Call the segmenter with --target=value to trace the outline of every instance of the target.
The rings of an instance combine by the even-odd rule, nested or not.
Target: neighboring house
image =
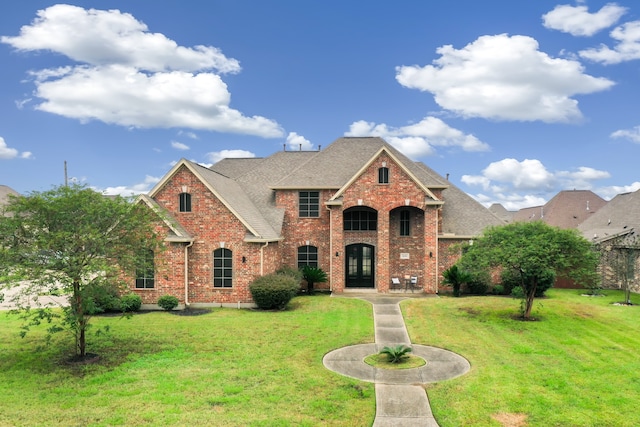
[[[504,206],[499,203],[494,203],[487,209],[491,212],[496,216],[501,219],[506,223],[509,223],[513,221],[513,218],[516,212],[507,210]]]
[[[589,190],[564,190],[557,194],[543,206],[532,207],[521,209],[513,215],[513,221],[518,221],[523,222],[541,220],[549,225],[565,229],[572,228],[576,228],[600,209],[608,203],[596,194]]]
[[[640,242],[638,232],[640,232],[640,190],[635,192],[620,194],[615,197],[590,218],[578,226],[578,230],[601,251],[600,271],[602,275],[602,287],[607,288],[621,288],[626,279],[630,282],[631,289],[635,292],[640,292]]]
[[[14,190],[11,188],[5,185],[0,185],[0,211],[2,211],[3,207],[8,203],[10,195],[11,196],[19,196],[19,193]]]
[[[163,219],[161,226],[166,234],[167,249],[149,260],[152,267],[140,273],[131,288],[141,295],[145,303],[155,303],[160,295],[172,294],[185,304],[252,305],[249,285],[256,277],[273,272],[282,266],[299,267],[308,265],[320,267],[327,272],[329,281],[318,286],[338,293],[351,290],[389,293],[393,278],[415,277],[418,288],[427,293],[437,293],[441,272],[455,262],[459,253],[448,250],[452,245],[477,237],[487,226],[505,224],[480,204],[425,165],[411,160],[380,138],[340,138],[321,151],[282,151],[265,158],[225,159],[208,168],[186,160],[179,161],[141,201],[157,211]]]

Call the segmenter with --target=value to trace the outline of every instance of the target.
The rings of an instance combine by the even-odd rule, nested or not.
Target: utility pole
[[[67,167],[67,162],[65,159],[64,164],[64,185],[67,186],[68,186],[68,182]]]

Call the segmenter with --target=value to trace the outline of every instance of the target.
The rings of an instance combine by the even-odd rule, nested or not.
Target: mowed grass
[[[519,301],[503,297],[475,297],[405,300],[401,305],[412,343],[437,346],[459,353],[470,361],[472,368],[466,376],[426,386],[434,415],[440,426],[595,426],[607,427],[640,425],[640,413],[636,410],[640,395],[640,306],[615,306],[611,303],[624,300],[622,292],[606,291],[606,297],[583,297],[580,290],[558,290],[550,289],[547,298],[535,301],[534,314],[538,321],[524,322],[513,318],[518,313]],[[632,295],[632,302],[640,305],[640,295]]]
[[[101,355],[99,363],[73,367],[63,362],[72,350],[71,336],[58,335],[51,346],[36,350],[43,342],[44,331],[34,328],[24,340],[19,337],[20,320],[0,312],[0,385],[2,389],[0,426],[170,426],[366,426],[372,424],[375,414],[375,394],[373,385],[344,377],[327,370],[322,363],[322,356],[331,350],[352,344],[373,342],[373,325],[371,304],[360,300],[319,296],[295,298],[285,312],[268,312],[219,308],[201,316],[179,316],[164,312],[137,314],[129,319],[114,317],[93,317],[94,328],[110,326],[110,333],[96,336],[91,332],[87,351]]]

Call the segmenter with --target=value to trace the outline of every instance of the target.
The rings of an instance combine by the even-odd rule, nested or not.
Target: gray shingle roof
[[[640,190],[635,192],[619,194],[578,226],[578,230],[582,233],[584,237],[592,241],[602,241],[620,234],[625,234],[632,231],[640,231]]]
[[[451,237],[462,237],[478,235],[487,225],[499,225],[504,223],[479,203],[424,164],[411,160],[381,138],[373,137],[352,138],[344,137],[336,140],[322,151],[282,151],[265,158],[225,159],[208,168],[183,159],[181,163],[196,173],[245,225],[251,234],[247,239],[266,240],[279,240],[285,211],[275,206],[275,192],[279,189],[344,189],[380,152],[385,151],[397,161],[429,195],[434,197],[434,203],[440,204],[431,190],[438,189],[443,190],[443,231]],[[155,193],[166,181],[166,176],[150,194]]]

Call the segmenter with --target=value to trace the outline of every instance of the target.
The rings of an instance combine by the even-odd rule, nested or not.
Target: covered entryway
[[[345,284],[346,288],[374,288],[374,246],[366,244],[351,244],[346,247],[346,264],[345,268],[346,274]]]

